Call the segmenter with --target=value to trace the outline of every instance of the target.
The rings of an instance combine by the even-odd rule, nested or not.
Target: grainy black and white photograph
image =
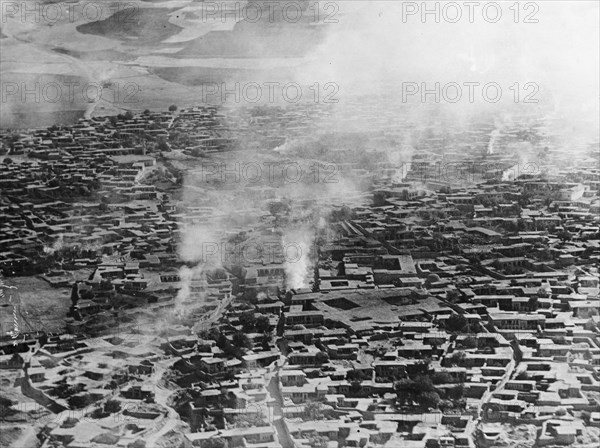
[[[595,448],[600,446],[600,72],[600,3],[596,1],[203,0],[0,0],[0,448]]]

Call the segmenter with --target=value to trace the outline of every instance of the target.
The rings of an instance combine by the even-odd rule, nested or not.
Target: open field
[[[26,277],[14,277],[6,280],[7,283],[17,287],[18,294],[20,301],[20,332],[26,332],[44,330],[50,332],[56,331],[64,329],[64,318],[70,305],[70,288],[54,288],[45,281],[34,276],[28,276]]]
[[[3,15],[1,47],[2,61],[0,72],[4,83],[13,83],[19,90],[4,97],[0,123],[1,128],[23,128],[42,127],[56,123],[70,123],[81,117],[116,114],[129,110],[159,109],[173,103],[183,106],[205,102],[202,90],[189,88],[209,83],[290,80],[295,68],[306,62],[304,58],[323,37],[322,27],[316,27],[303,18],[299,23],[260,20],[256,23],[245,22],[237,15],[224,20],[220,16],[208,17],[204,10],[207,6],[191,1],[163,2],[134,1],[118,8],[119,2],[103,4],[98,14],[92,15],[84,2],[69,3],[71,9],[63,10],[59,20],[22,20],[20,13]],[[115,97],[111,89],[103,89],[103,95],[91,99],[76,90],[74,95],[69,96],[65,75],[79,86],[111,84],[136,95]],[[62,86],[62,95],[58,96],[43,89],[53,83]],[[39,95],[22,95],[24,90],[40,89]],[[40,2],[23,2],[32,8]]]

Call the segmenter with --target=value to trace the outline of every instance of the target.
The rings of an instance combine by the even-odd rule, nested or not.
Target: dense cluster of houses
[[[73,285],[68,324],[71,334],[53,335],[31,360],[4,349],[1,369],[22,370],[28,393],[60,416],[44,427],[41,439],[68,447],[141,446],[142,441],[178,428],[183,434],[176,445],[208,448],[491,447],[501,439],[507,425],[529,425],[537,445],[583,445],[600,437],[600,306],[599,290],[600,230],[600,166],[588,160],[553,170],[553,151],[548,149],[535,169],[523,170],[513,155],[488,148],[490,125],[442,139],[430,135],[408,163],[375,162],[370,171],[341,151],[340,173],[372,181],[368,204],[357,205],[328,222],[328,237],[318,241],[305,273],[305,288],[289,288],[289,261],[280,254],[241,258],[220,253],[224,266],[200,273],[184,269],[176,248],[187,225],[208,225],[216,208],[204,203],[184,204],[168,198],[177,188],[177,172],[164,171],[160,183],[145,183],[160,167],[160,153],[174,149],[198,157],[238,147],[243,137],[271,148],[304,134],[311,124],[303,111],[224,111],[211,107],[125,117],[84,120],[71,127],[36,131],[9,143],[15,158],[26,152],[27,161],[0,164],[0,252],[0,267],[6,276],[39,272],[50,285],[70,285],[69,270],[89,269],[89,280]],[[392,125],[386,117],[348,105],[349,116],[335,118],[346,129],[363,119],[377,144],[386,145],[411,126],[407,121]],[[264,212],[259,223],[238,226],[226,235],[248,245],[282,237],[275,218]],[[136,328],[140,318],[162,313],[180,306],[177,325]],[[522,138],[522,131],[510,130],[493,142],[498,147]],[[123,324],[116,334],[99,334],[118,318]],[[331,125],[326,116],[315,115],[323,128]],[[51,265],[36,265],[44,252]],[[303,150],[319,152],[318,141]],[[77,418],[65,416],[72,410],[82,411]],[[488,152],[472,147],[484,142]],[[76,241],[80,249],[66,252]]]
[[[596,439],[600,404],[600,306],[598,282],[599,235],[597,166],[563,173],[550,181],[543,174],[511,180],[486,180],[478,186],[449,188],[437,192],[406,182],[384,186],[374,191],[374,206],[354,207],[351,218],[335,223],[337,239],[319,247],[310,288],[286,291],[279,281],[285,278],[283,264],[273,263],[247,269],[244,298],[252,303],[229,307],[219,327],[220,336],[208,341],[187,340],[185,360],[174,366],[180,387],[185,385],[193,398],[182,416],[191,420],[194,432],[186,437],[193,446],[211,446],[215,439],[236,447],[235,435],[244,439],[244,445],[343,446],[493,446],[504,429],[493,424],[533,426],[533,436],[540,445],[568,445]],[[261,332],[247,321],[265,321]],[[242,345],[242,352],[232,352],[230,347]],[[575,176],[580,182],[577,188],[570,186]],[[282,423],[286,430],[273,432]],[[244,436],[252,428],[252,438]]]

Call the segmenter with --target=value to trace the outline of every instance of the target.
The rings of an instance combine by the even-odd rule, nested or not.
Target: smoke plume
[[[315,241],[315,236],[314,229],[307,225],[290,228],[285,230],[282,236],[282,242],[285,258],[284,267],[286,275],[286,288],[295,290],[309,287],[311,262],[311,250]]]

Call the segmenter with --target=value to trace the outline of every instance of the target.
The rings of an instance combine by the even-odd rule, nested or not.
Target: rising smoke
[[[493,24],[478,16],[472,24],[466,19],[457,23],[429,20],[424,24],[418,15],[403,23],[401,2],[377,1],[335,2],[339,8],[338,23],[327,26],[320,44],[304,55],[302,62],[286,73],[287,79],[270,78],[267,70],[262,71],[258,60],[256,73],[264,77],[253,81],[291,81],[307,86],[335,82],[339,88],[339,103],[330,106],[330,113],[320,121],[318,128],[308,129],[306,138],[289,139],[272,152],[280,160],[287,157],[321,161],[361,162],[358,153],[367,154],[366,159],[373,159],[376,152],[365,153],[365,148],[379,146],[378,150],[386,154],[387,161],[407,166],[418,151],[420,136],[406,133],[390,144],[380,145],[380,139],[374,135],[362,140],[354,136],[369,133],[369,124],[357,116],[348,117],[347,106],[367,100],[364,105],[375,103],[382,112],[403,104],[402,83],[495,82],[504,88],[501,106],[477,98],[473,103],[467,101],[433,106],[447,111],[465,126],[482,113],[497,114],[487,147],[487,155],[494,155],[505,123],[511,121],[511,109],[514,105],[514,94],[508,89],[516,83],[533,82],[540,87],[541,107],[555,117],[562,118],[565,142],[572,138],[586,142],[598,135],[598,3],[541,2],[537,23],[516,23],[511,17]],[[314,222],[309,224],[299,219],[291,219],[280,227],[282,246],[298,251],[285,264],[287,287],[292,289],[310,286],[311,255],[316,233]],[[324,198],[347,200],[367,192],[365,184],[341,174],[337,181],[328,185],[299,183],[276,185],[278,199],[313,200],[324,218],[330,210]],[[186,261],[198,262],[193,253],[206,234],[188,228],[179,252]],[[421,104],[417,103],[401,110],[397,119],[417,123],[430,117],[431,109]],[[530,162],[536,156],[530,144],[512,147],[522,162]],[[236,227],[219,220],[215,225],[221,230],[234,232]],[[353,136],[343,143],[328,135]],[[255,148],[245,158],[261,160]],[[395,181],[403,181],[407,173],[406,168],[395,177]],[[184,287],[180,294],[184,299],[190,291]],[[191,278],[186,269],[181,278]],[[377,167],[374,163],[370,168],[376,174]]]
[[[288,228],[282,236],[282,244],[285,249],[285,260],[284,265],[286,276],[286,288],[295,290],[308,287],[309,285],[311,262],[311,251],[314,245],[315,237],[314,229],[307,226],[299,226],[301,227]]]

